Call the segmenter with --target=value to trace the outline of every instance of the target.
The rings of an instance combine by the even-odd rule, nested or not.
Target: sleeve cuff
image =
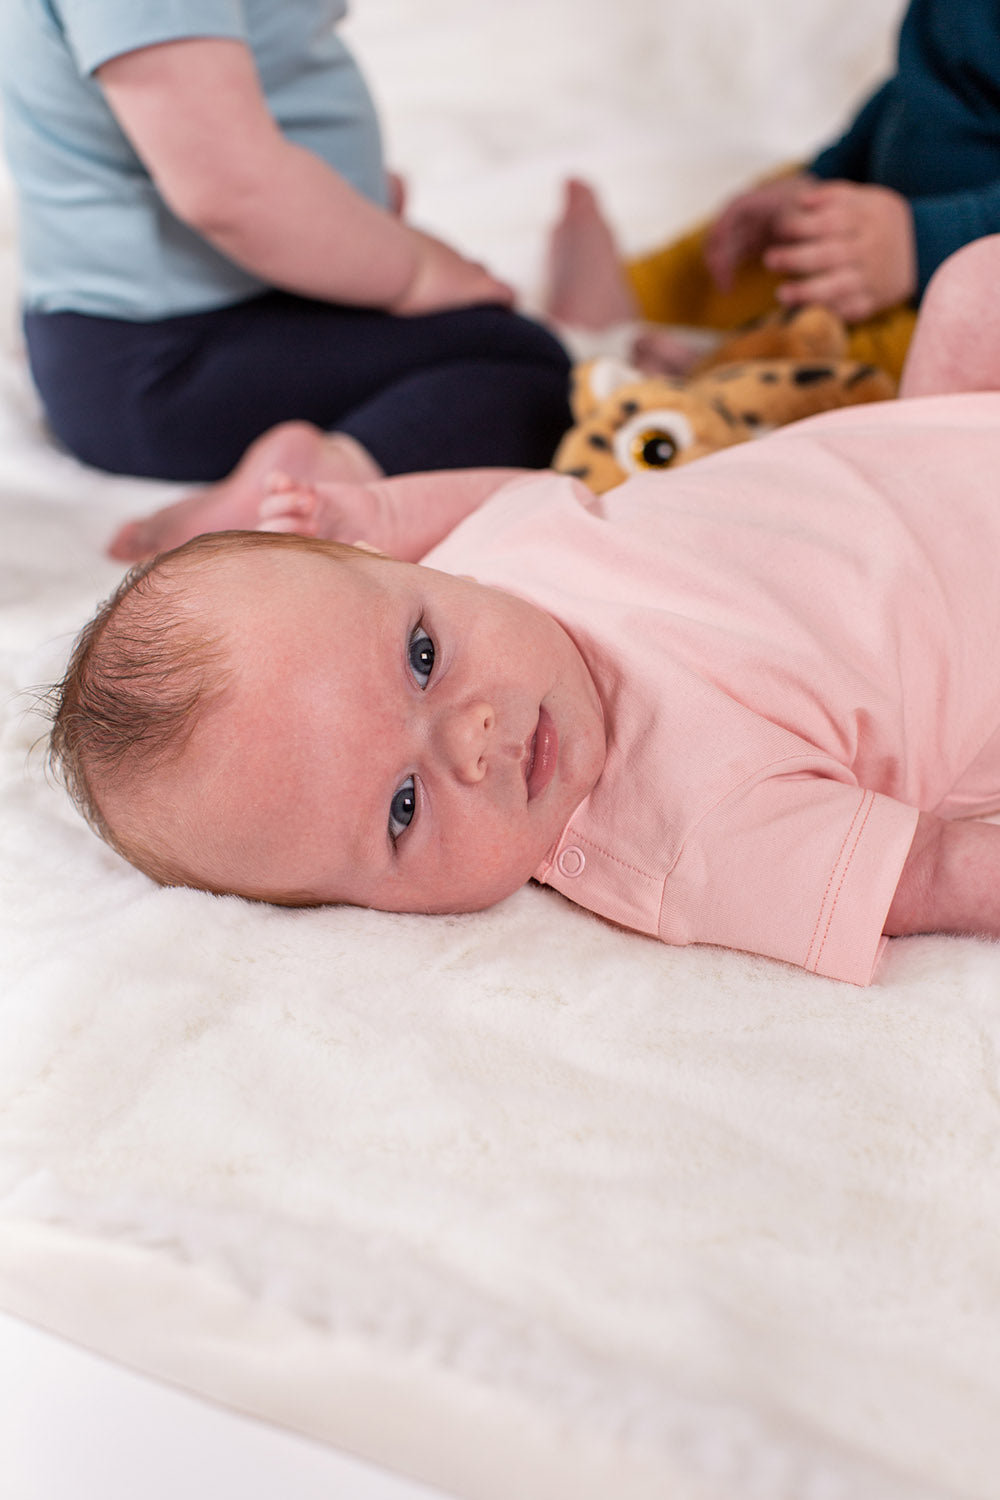
[[[916,828],[919,810],[880,794],[865,792],[831,870],[803,966],[813,972],[863,986],[869,984],[886,945],[883,929]]]
[[[239,0],[199,0],[198,4],[156,7],[136,5],[133,0],[121,0],[117,6],[91,6],[79,1],[65,8],[66,39],[81,76],[88,76],[113,58],[145,47],[176,40],[207,37],[246,40],[246,29]]]

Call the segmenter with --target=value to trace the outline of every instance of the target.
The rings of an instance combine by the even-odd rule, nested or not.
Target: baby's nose
[[[484,701],[474,701],[451,709],[444,715],[440,725],[441,744],[443,753],[454,774],[461,780],[470,784],[482,780],[487,771],[487,752],[495,723],[495,714],[491,705]]]

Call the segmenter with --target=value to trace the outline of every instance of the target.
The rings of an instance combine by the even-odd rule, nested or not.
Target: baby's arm
[[[359,484],[324,480],[302,486],[286,476],[276,476],[260,509],[259,530],[297,533],[372,547],[397,560],[417,562],[506,482],[529,471],[498,469],[452,470],[398,476]]]
[[[974,821],[948,821],[922,813],[883,930],[891,936],[938,932],[1000,938],[1000,826]]]
[[[271,285],[324,300],[411,314],[484,302],[510,303],[514,294],[484,268],[370,202],[318,156],[286,139],[269,111],[249,49],[238,40],[194,38],[147,47],[114,58],[99,68],[96,75],[114,114],[173,212],[228,257]]]

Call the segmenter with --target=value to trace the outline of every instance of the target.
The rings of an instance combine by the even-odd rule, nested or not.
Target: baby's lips
[[[543,705],[540,709],[538,722],[533,739],[530,755],[530,767],[527,777],[527,788],[529,802],[541,795],[549,785],[555,773],[558,758],[559,738],[554,721]]]

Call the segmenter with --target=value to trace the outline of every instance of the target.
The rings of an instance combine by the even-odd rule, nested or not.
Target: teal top
[[[385,180],[380,133],[372,99],[358,67],[335,29],[346,11],[346,0],[4,0],[0,8],[0,83],[4,112],[4,143],[17,193],[25,306],[37,312],[68,310],[141,321],[218,308],[247,299],[264,289],[264,284],[219,253],[169,211],[107,105],[93,72],[110,58],[157,42],[202,36],[240,39],[252,50],[270,110],[288,138],[318,154],[375,203],[385,204]]]
[[[866,103],[843,138],[818,155],[811,168],[823,179],[843,178],[890,187],[908,198],[913,214],[917,249],[919,294],[943,259],[969,241],[1000,230],[1000,0],[911,0],[900,30],[897,71]]]

